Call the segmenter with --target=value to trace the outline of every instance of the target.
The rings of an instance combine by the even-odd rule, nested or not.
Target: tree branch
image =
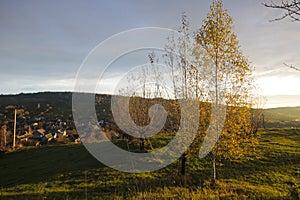
[[[269,21],[278,21],[284,19],[288,17],[290,17],[293,22],[296,21],[300,21],[300,1],[298,0],[294,0],[290,1],[282,1],[281,4],[276,4],[272,2],[270,4],[266,3],[263,3],[264,6],[268,8],[279,9],[283,10],[285,11],[284,15],[278,18],[276,18]]]
[[[295,67],[291,65],[289,65],[285,63],[283,64],[288,67],[297,71],[300,71],[300,68]]]

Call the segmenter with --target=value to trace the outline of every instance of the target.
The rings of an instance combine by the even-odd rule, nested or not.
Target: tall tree
[[[286,18],[290,18],[293,21],[300,21],[300,1],[298,0],[294,0],[288,1],[290,0],[285,0],[278,4],[272,2],[270,3],[264,3],[264,7],[265,6],[269,8],[280,9],[284,11],[285,13],[280,17],[273,20],[271,21],[276,21],[281,20]]]
[[[179,110],[178,100],[184,100],[191,99],[195,96],[198,87],[196,83],[197,77],[197,69],[193,65],[194,57],[193,52],[195,41],[190,35],[189,28],[189,23],[187,17],[185,13],[182,13],[181,26],[178,32],[179,33],[177,37],[173,35],[169,37],[169,40],[165,47],[165,51],[164,60],[166,64],[171,67],[171,78],[173,86],[173,97],[176,99],[173,102],[173,106]],[[186,184],[186,163],[189,151],[183,153],[180,159],[181,161],[180,171],[181,177],[181,183],[184,187]]]
[[[157,113],[161,108],[154,105],[160,102],[162,96],[165,92],[164,83],[162,79],[162,72],[158,67],[155,53],[153,52],[148,54],[150,64],[144,65],[128,73],[127,77],[123,80],[122,85],[119,85],[119,94],[124,97],[113,98],[113,108],[112,110],[116,124],[125,132],[133,136],[140,138],[140,150],[145,151],[145,142],[147,142],[150,148],[153,149],[152,145],[147,135],[150,135],[155,132],[156,133],[162,129],[164,125],[164,120],[154,120],[156,119],[153,113]]]
[[[204,48],[206,52],[206,60],[211,63],[202,66],[204,71],[203,76],[204,83],[202,89],[206,96],[206,100],[216,107],[216,109],[221,109],[223,104],[227,106],[226,117],[224,125],[219,123],[223,120],[214,122],[212,130],[215,132],[221,132],[220,138],[212,150],[210,154],[212,162],[212,169],[211,184],[215,186],[216,178],[216,158],[220,155],[229,158],[242,156],[251,147],[257,142],[255,135],[254,129],[252,129],[250,108],[251,106],[251,97],[253,81],[251,76],[253,69],[249,64],[248,60],[241,52],[236,35],[233,31],[233,20],[228,14],[227,10],[223,8],[223,4],[222,0],[215,0],[210,7],[210,11],[205,19],[201,28],[196,34],[196,39],[198,44],[198,48]]]

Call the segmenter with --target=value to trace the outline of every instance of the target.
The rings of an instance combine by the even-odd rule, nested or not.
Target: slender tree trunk
[[[186,185],[186,159],[187,153],[183,153],[181,157],[181,168],[180,172],[181,176],[181,184],[184,188]]]
[[[188,154],[184,153],[181,157],[181,175],[185,175],[186,173],[185,169],[186,163],[186,155]]]
[[[140,150],[144,150],[145,139],[144,138],[140,138]]]
[[[15,149],[16,143],[16,131],[17,123],[16,125],[17,121],[16,123],[17,117],[17,109],[15,109],[14,114],[14,125],[13,140],[13,149]]]
[[[214,187],[216,183],[216,163],[215,156],[212,152],[212,165],[211,180],[211,186]]]

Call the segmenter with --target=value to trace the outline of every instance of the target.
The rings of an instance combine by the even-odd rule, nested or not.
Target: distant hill
[[[0,95],[0,112],[4,112],[5,111],[7,106],[11,106],[24,107],[26,111],[27,110],[32,113],[40,112],[46,109],[51,106],[55,112],[55,114],[61,114],[63,115],[71,112],[72,98],[72,94],[69,92],[41,92],[39,93],[30,93],[26,94],[22,93],[17,95]]]
[[[300,121],[300,107],[284,107],[280,108],[273,108],[267,109],[264,111],[265,115],[266,116],[268,120],[273,121]]]
[[[267,127],[300,127],[300,107],[282,107],[280,108],[273,108],[265,109],[263,112]]]
[[[72,113],[72,92],[40,92],[38,93],[29,93],[25,94],[23,93],[15,95],[0,95],[0,113],[7,113],[8,117],[12,118],[12,109],[8,109],[9,107],[13,107],[15,106],[19,108],[23,108],[27,111],[29,111],[31,115],[38,116],[42,112],[48,111],[51,106],[51,111],[47,112],[47,117],[54,117],[58,115],[63,116],[66,118]],[[107,102],[110,102],[110,95],[96,95],[98,103],[100,99],[102,99],[100,108],[104,110],[103,106],[108,108]]]
[[[39,93],[23,94],[23,93],[16,95],[0,95],[0,113],[5,113],[7,106],[14,106],[23,107],[27,110],[32,114],[38,115],[42,111],[46,110],[50,107],[54,108],[49,112],[48,117],[54,117],[58,115],[62,116],[67,117],[72,114],[72,92],[41,92]],[[283,107],[281,108],[274,108],[264,109],[263,111],[266,127],[272,128],[277,127],[300,127],[300,107]],[[99,112],[104,110],[109,111],[111,95],[98,94],[96,97],[97,106],[96,107]],[[102,119],[111,117],[110,112],[106,112],[101,114]],[[12,113],[11,111],[7,113],[8,117],[12,117]]]

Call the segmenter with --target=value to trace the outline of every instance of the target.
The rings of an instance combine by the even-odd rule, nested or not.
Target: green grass
[[[210,159],[199,159],[195,156],[189,157],[187,165],[187,187],[180,187],[180,180],[178,173],[180,165],[178,161],[163,169],[152,173],[134,174],[119,172],[104,166],[91,156],[82,145],[47,146],[38,148],[30,148],[0,155],[0,199],[101,199],[291,199],[299,197],[300,175],[300,129],[270,129],[265,131],[261,130],[260,144],[256,157],[238,161],[223,160],[218,162],[217,170],[218,176],[218,185],[213,189],[209,187],[210,167]],[[171,137],[159,135],[151,141],[154,147],[163,146]]]

